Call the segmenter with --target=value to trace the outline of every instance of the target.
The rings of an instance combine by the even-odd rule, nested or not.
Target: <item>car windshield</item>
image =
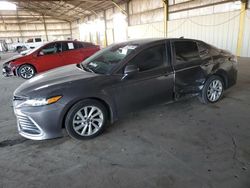
[[[24,52],[22,55],[29,55],[36,51],[37,50],[42,46],[46,44],[41,44],[43,45],[40,45],[32,49],[30,49]]]
[[[101,50],[81,63],[82,66],[85,70],[93,72],[99,74],[107,74],[124,59],[134,50],[139,46],[137,45],[133,45],[126,43],[127,44],[122,43],[124,44],[119,44],[113,45],[102,50]]]

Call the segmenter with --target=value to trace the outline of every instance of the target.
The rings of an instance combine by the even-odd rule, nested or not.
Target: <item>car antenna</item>
[[[184,37],[185,36],[181,36],[180,39],[183,39]]]

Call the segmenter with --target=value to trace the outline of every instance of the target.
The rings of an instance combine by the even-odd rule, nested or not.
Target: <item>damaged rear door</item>
[[[209,56],[208,55],[208,51],[207,53],[205,49],[203,52],[203,58],[201,55],[196,41],[190,40],[185,40],[181,39],[181,40],[176,39],[171,41],[172,50],[173,58],[173,65],[175,72],[175,90],[176,96],[177,98],[187,94],[193,94],[198,93],[201,89],[206,79],[207,75],[207,74],[202,67],[211,63],[212,61],[211,57]]]

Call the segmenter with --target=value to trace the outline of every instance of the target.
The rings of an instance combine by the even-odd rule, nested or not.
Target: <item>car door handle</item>
[[[174,74],[173,72],[171,73],[165,73],[164,76],[167,77],[168,77]]]
[[[205,66],[206,67],[211,65],[211,62],[208,62],[204,64],[201,66]]]

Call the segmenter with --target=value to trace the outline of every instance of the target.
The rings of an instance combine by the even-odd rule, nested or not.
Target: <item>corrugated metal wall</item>
[[[5,40],[11,39],[13,42],[17,42],[17,40],[21,41],[25,41],[29,38],[37,37],[41,37],[45,40],[46,40],[44,24],[40,22],[34,22],[32,23],[21,23],[18,27],[17,23],[9,23],[1,24],[0,22],[0,38],[4,39]],[[71,36],[70,35],[70,23],[56,20],[48,19],[47,21],[46,19],[47,32],[49,41],[55,40],[66,39]]]
[[[128,28],[128,39],[146,38],[163,37],[164,37],[164,13],[163,4],[162,0],[133,0],[129,2],[129,21],[130,25]]]
[[[243,45],[242,52],[241,56],[250,57],[250,11],[249,9],[246,13],[245,21],[245,25],[243,39]]]
[[[222,4],[219,0],[211,1],[193,1],[187,2],[187,0],[174,0],[170,6],[172,11],[169,16],[167,37],[181,37],[199,39],[220,48],[228,50],[236,55],[238,39],[241,10],[241,1],[228,1],[224,0]],[[121,7],[125,10],[128,6],[129,13],[127,20],[128,24],[125,38],[129,39],[165,37],[164,28],[164,15],[163,0],[130,0],[127,7],[123,3]],[[118,41],[116,36],[117,34],[117,27],[119,30],[120,24],[115,24],[114,19],[116,14],[121,11],[116,7],[105,10],[106,14],[106,22],[107,28],[106,33],[108,45]],[[244,35],[241,56],[250,56],[250,10],[248,10],[245,19]],[[83,38],[96,43],[96,32],[91,31]],[[175,11],[173,3],[177,3],[178,2],[185,2],[178,5],[185,5],[184,10],[179,10]],[[189,3],[200,8],[188,9]],[[95,17],[89,17],[86,23],[92,20],[92,21],[99,18],[94,16]],[[206,6],[203,6],[205,2]],[[218,2],[214,4],[213,2]]]
[[[73,40],[76,39],[80,39],[80,34],[79,27],[77,21],[71,23],[72,34],[72,38]]]
[[[44,18],[46,24],[47,32],[49,41],[66,39],[71,37],[70,27],[70,23],[65,21],[60,20],[51,18],[52,17],[44,16],[44,17],[39,14],[32,13],[32,18],[30,13],[26,11],[5,11],[1,10],[0,13],[2,19],[0,19],[0,39],[4,40],[8,43],[12,43],[18,41],[23,42],[27,41],[27,39],[35,37],[42,37],[46,41],[46,34],[44,24]]]
[[[114,30],[113,19],[114,9],[112,8],[106,10],[107,27],[106,34],[107,32],[107,45],[109,45],[113,43],[114,43]]]
[[[140,25],[129,26],[128,29],[128,39],[148,38],[150,38],[164,37],[164,22],[155,22],[157,23],[153,23]]]
[[[238,35],[239,29],[239,25],[240,11],[233,11],[235,12],[230,12],[201,16],[185,18],[184,19],[172,20],[168,22],[168,37],[179,37],[184,36],[182,37],[188,38],[199,39],[216,46],[220,48],[227,49],[235,54],[236,52]]]

